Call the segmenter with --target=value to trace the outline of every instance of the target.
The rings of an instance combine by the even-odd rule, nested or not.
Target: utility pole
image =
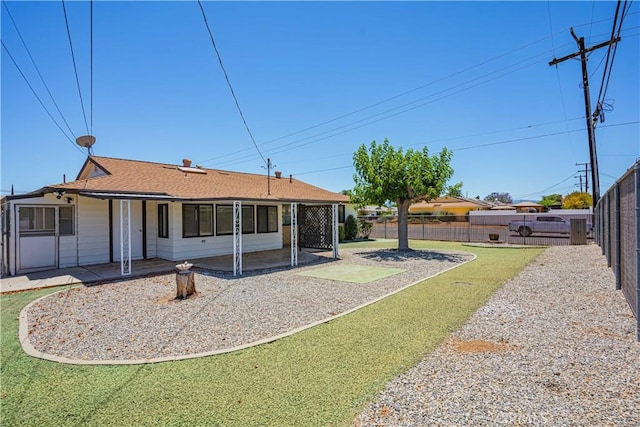
[[[267,169],[267,175],[268,191],[268,195],[270,195],[270,173],[271,169],[276,167],[276,165],[273,165],[271,162],[270,158],[267,158],[267,165],[265,168],[263,165],[263,168]]]
[[[576,166],[583,166],[585,167],[584,171],[585,183],[585,188],[584,192],[589,192],[589,182],[588,178],[589,168],[588,170],[589,163],[576,163]],[[579,176],[582,177],[582,175]],[[581,187],[582,189],[582,184]]]
[[[577,42],[579,51],[575,53],[568,55],[558,59],[554,58],[549,64],[551,66],[575,57],[580,56],[582,67],[582,72],[587,129],[589,144],[590,157],[592,181],[592,194],[594,206],[600,198],[599,177],[594,126],[594,120],[591,113],[590,98],[588,79],[587,60],[586,54],[597,49],[611,45],[621,40],[619,36],[610,40],[585,49],[584,37],[578,38],[575,34],[574,30],[571,26],[570,32],[575,41]]]
[[[580,184],[579,183],[580,192],[584,192],[583,189],[583,184],[582,175],[576,175],[578,176],[573,176],[579,178]]]

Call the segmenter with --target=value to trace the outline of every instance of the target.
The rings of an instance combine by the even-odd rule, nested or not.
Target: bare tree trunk
[[[410,249],[408,245],[408,211],[411,201],[408,200],[404,201],[397,201],[398,213],[398,251],[406,251]]]
[[[196,292],[195,286],[194,273],[188,270],[181,271],[176,274],[176,284],[177,288],[176,299],[185,299]]]

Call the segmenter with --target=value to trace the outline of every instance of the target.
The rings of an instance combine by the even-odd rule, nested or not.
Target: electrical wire
[[[241,118],[253,144],[256,150],[266,165],[268,163],[258,146],[248,125],[238,101],[236,95],[224,66],[219,52],[216,45],[212,32],[208,23],[206,15],[200,0],[198,0],[198,4],[200,8],[204,21],[207,30],[209,34],[212,45],[217,57],[227,83],[230,90],[236,106]]]
[[[65,131],[56,120],[44,104],[28,80],[15,60],[13,56],[5,45],[3,40],[0,40],[0,42],[5,51],[28,86],[37,100],[54,123],[71,144],[77,149],[81,152],[83,151],[77,146],[73,140]]]
[[[561,107],[562,105],[563,116],[565,119],[565,130],[569,130],[568,122],[567,117],[568,116],[567,112],[565,99],[560,77],[560,73],[558,67],[555,67],[555,73],[560,97]],[[552,22],[550,0],[547,1],[547,6],[552,46],[554,57],[556,52],[553,34],[553,27]],[[573,157],[575,158],[575,153],[573,150],[573,144],[570,144],[570,149]],[[593,8],[592,10],[591,22],[593,20]],[[591,26],[590,28],[590,34],[591,32]],[[573,143],[572,139],[570,142]]]
[[[452,73],[446,76],[375,103],[369,105],[343,115],[286,135],[270,140],[260,145],[262,146],[268,145],[281,140],[319,127],[342,119],[383,104],[450,78],[479,67],[493,61],[507,56],[536,44],[545,39],[542,39],[518,48],[457,72]],[[538,57],[547,56],[547,51],[525,59],[497,70],[485,74],[454,86],[414,100],[386,110],[348,123],[295,141],[283,144],[277,146],[277,148],[292,145],[336,131],[370,119],[376,117],[380,116],[416,103],[460,86],[509,68],[526,61],[534,59]],[[248,149],[237,150],[233,153],[203,160],[199,160],[198,163],[203,164],[215,160],[219,161],[223,158],[238,155],[239,153],[248,151]]]
[[[66,9],[64,0],[61,0],[65,21],[66,28],[71,52],[72,59],[75,75],[79,97],[85,124],[87,134],[89,134],[89,127],[87,122],[87,118],[86,114],[78,75],[77,68],[71,36],[70,31]]]
[[[300,147],[323,141],[331,138],[396,116],[453,95],[515,72],[519,71],[530,66],[537,65],[534,63],[523,66],[509,72],[504,73],[496,77],[488,79],[471,87],[456,91],[427,102],[422,103],[413,107],[405,109],[393,114],[389,114],[376,120],[372,120],[359,126],[349,128],[354,125],[408,106],[440,94],[445,93],[463,85],[472,83],[524,62],[548,55],[548,52],[543,52],[510,65],[499,70],[495,70],[486,74],[432,94],[425,96],[401,105],[363,118],[295,141],[278,145],[275,149],[278,151],[271,151],[269,155],[279,154]],[[227,167],[253,160],[255,158],[251,155],[243,155],[236,157],[241,153],[247,151],[247,149],[242,150],[237,150],[231,153],[204,160],[197,161],[202,164],[215,160],[219,161],[224,158],[233,157],[237,158],[228,161],[224,160],[224,167]],[[319,138],[318,137],[332,132],[336,132],[326,136]],[[348,128],[348,129],[337,132],[335,131]],[[312,139],[314,139],[308,142],[303,142]]]
[[[611,55],[612,49],[614,45],[618,44],[613,42],[615,39],[616,27],[617,25],[619,12],[621,4],[621,0],[618,0],[614,17],[614,20],[611,33],[611,38],[610,36],[611,43],[608,47],[602,80],[598,96],[597,98],[599,103],[601,101],[606,78],[608,73],[609,60]]]
[[[270,155],[286,152],[300,147],[307,146],[352,131],[362,128],[416,109],[470,89],[476,88],[478,86],[535,65],[537,63],[532,63],[487,79],[477,84],[476,81],[495,74],[498,71],[494,71],[460,84],[451,88],[445,89],[430,95],[393,108],[329,130],[312,136],[288,143],[279,145],[276,149],[278,151],[272,151]],[[467,87],[445,94],[439,97],[404,109],[391,114],[386,114],[399,109],[449,91],[463,85],[467,85]],[[226,167],[251,160],[254,157],[249,155],[225,163]],[[349,127],[375,117],[378,117],[385,114],[388,115],[367,122],[355,127]],[[304,142],[312,138],[330,133],[330,132],[341,130],[330,135]],[[511,67],[511,66],[503,68],[504,69]]]
[[[39,77],[49,96],[66,127],[70,134],[74,136],[74,133],[54,98],[49,87],[45,81],[43,76],[24,39],[10,11],[8,7],[7,2],[3,1],[2,3],[20,39],[22,44],[26,51]]]
[[[449,149],[455,154],[456,152],[487,147],[531,140],[572,133],[581,132],[586,130],[583,128],[565,131],[555,132],[527,137],[510,139],[501,141],[487,143],[455,148]],[[310,171],[296,173],[293,175],[298,176],[308,174],[341,169],[345,169],[351,166],[342,166],[333,168]],[[640,121],[633,121],[624,123],[605,125],[600,128],[617,127],[631,125],[640,123]],[[584,117],[580,118],[584,120]]]

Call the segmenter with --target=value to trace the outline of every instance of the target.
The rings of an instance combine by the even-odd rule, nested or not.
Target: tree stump
[[[194,273],[188,270],[184,270],[176,273],[176,280],[177,290],[176,299],[185,299],[197,292],[196,291],[195,286]]]

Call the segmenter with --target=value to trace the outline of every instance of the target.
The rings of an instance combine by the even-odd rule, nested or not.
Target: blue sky
[[[210,40],[197,2],[93,2],[93,70],[91,74],[90,2],[65,1],[84,110],[80,101],[61,1],[17,2],[2,5],[1,192],[6,195],[13,185],[17,194],[75,178],[87,155],[73,140],[88,131],[97,137],[94,155],[178,164],[184,156],[206,167],[266,174],[261,156],[270,158],[278,171],[336,192],[353,186],[352,154],[360,145],[387,138],[395,146],[439,152],[444,146],[454,151],[452,183],[463,181],[463,195],[484,197],[492,192],[508,192],[516,199],[539,200],[543,194],[567,194],[578,189],[580,165],[589,161],[580,61],[573,59],[551,68],[548,62],[578,50],[568,28],[572,27],[590,46],[610,39],[616,2],[225,2],[202,2],[215,42],[247,123],[261,152],[256,150],[242,122]],[[596,129],[601,193],[611,186],[640,157],[639,66],[640,7],[635,1],[624,21],[605,100],[614,107]],[[591,52],[588,64],[593,105],[599,94],[607,48]],[[53,104],[20,38],[14,22],[58,107]],[[49,116],[14,65],[14,60],[56,123]]]

